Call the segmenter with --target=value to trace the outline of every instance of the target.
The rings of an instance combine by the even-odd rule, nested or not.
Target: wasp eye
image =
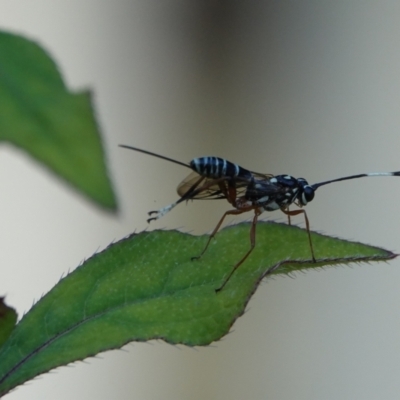
[[[303,187],[303,191],[302,198],[301,200],[303,205],[305,205],[309,202],[313,200],[315,194],[315,190],[311,186],[307,185]]]

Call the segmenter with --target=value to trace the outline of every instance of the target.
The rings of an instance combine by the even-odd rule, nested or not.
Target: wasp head
[[[313,200],[315,193],[315,189],[311,186],[308,183],[304,178],[299,178],[297,179],[299,186],[299,190],[297,198],[298,198],[299,203],[303,206],[307,205],[307,203]]]

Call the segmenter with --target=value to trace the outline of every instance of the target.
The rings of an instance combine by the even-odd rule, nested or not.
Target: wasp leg
[[[222,193],[224,194],[228,202],[234,206],[237,198],[237,192],[235,186],[230,181],[224,180],[226,181],[221,182],[218,184]],[[226,183],[228,183],[227,187]]]
[[[149,217],[150,216],[155,214],[155,216],[147,219],[147,224],[162,217],[170,211],[177,205],[182,202],[188,200],[193,199],[199,194],[207,190],[214,185],[218,184],[222,192],[227,198],[230,203],[233,203],[236,197],[236,189],[233,188],[229,193],[223,185],[223,181],[229,181],[230,178],[223,177],[207,183],[199,187],[200,183],[206,178],[200,177],[179,200],[158,210],[148,212]]]
[[[211,241],[214,237],[218,231],[226,216],[231,215],[238,215],[248,211],[250,210],[247,207],[246,209],[242,209],[236,210],[236,209],[225,212],[220,220],[209,237],[205,247],[201,253],[197,256],[192,257],[191,260],[193,260],[201,258],[206,251]]]
[[[147,212],[149,216],[156,214],[157,215],[148,219],[147,218],[147,223],[149,223],[154,220],[156,220],[162,217],[167,213],[172,210],[175,206],[182,202],[191,198],[196,194],[204,189],[201,188],[199,192],[198,186],[204,179],[204,177],[200,177],[189,189],[180,199],[173,203],[164,207],[159,210]]]
[[[225,286],[228,282],[234,273],[239,267],[247,258],[251,253],[253,250],[255,246],[256,234],[256,226],[258,218],[258,216],[262,213],[257,209],[254,210],[255,214],[252,223],[250,231],[250,248],[243,258],[235,265],[231,271],[228,276],[220,287],[216,289],[216,293],[220,292]]]
[[[301,210],[295,210],[291,211],[283,209],[281,209],[281,211],[290,217],[291,216],[300,215],[298,214],[303,214],[305,219],[307,233],[308,235],[309,242],[311,253],[312,259],[315,264],[316,261],[311,237],[309,221],[305,210],[299,209]]]
[[[150,216],[156,214],[156,216],[152,217],[147,219],[147,223],[150,223],[151,221],[159,219],[171,210],[178,204],[181,202],[179,201],[176,202],[171,204],[162,208],[162,209],[156,211],[152,211],[148,212],[149,217]]]

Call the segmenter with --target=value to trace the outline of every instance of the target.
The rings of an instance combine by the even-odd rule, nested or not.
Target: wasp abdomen
[[[252,176],[251,172],[243,168],[238,165],[224,159],[216,157],[202,157],[193,159],[190,163],[190,167],[196,172],[200,175],[209,178],[214,178],[229,177],[234,178],[238,177],[241,178],[250,179]]]

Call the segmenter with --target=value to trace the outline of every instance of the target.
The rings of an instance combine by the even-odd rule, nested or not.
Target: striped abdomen
[[[217,157],[202,157],[193,159],[190,163],[190,167],[196,172],[200,175],[209,178],[216,178],[214,179],[225,177],[236,178],[251,179],[252,175],[251,172],[243,168],[238,165]]]

